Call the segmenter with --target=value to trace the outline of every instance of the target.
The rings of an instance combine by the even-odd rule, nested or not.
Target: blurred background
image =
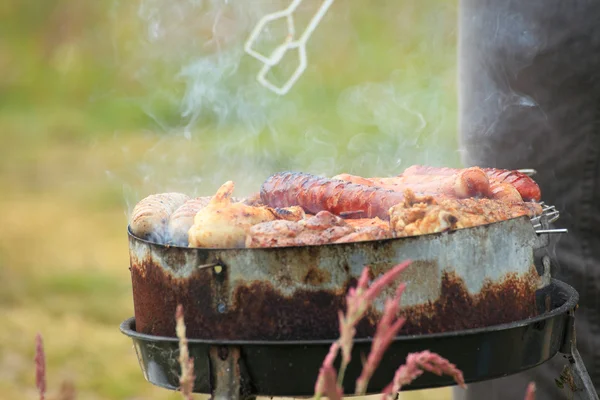
[[[50,399],[59,392],[62,384],[76,389],[78,399],[176,399],[178,395],[151,386],[143,379],[130,341],[118,332],[119,322],[133,315],[126,231],[128,213],[136,202],[150,193],[175,190],[194,195],[209,195],[227,180],[234,180],[238,197],[256,191],[268,174],[289,169],[327,175],[344,172],[372,176],[398,173],[413,163],[460,166],[457,140],[456,61],[457,14],[455,1],[435,0],[335,1],[307,44],[308,68],[287,96],[279,97],[255,82],[261,64],[244,53],[243,45],[258,20],[267,13],[287,7],[289,1],[168,0],[102,1],[46,0],[3,0],[0,4],[0,217],[0,399],[35,399],[34,334],[42,333],[46,345]],[[268,53],[286,37],[285,24],[273,24],[261,37],[259,48]],[[300,33],[319,5],[320,1],[305,0],[295,16]],[[450,399],[447,389],[403,394],[404,399]],[[285,57],[271,78],[281,81],[297,66],[297,57]]]

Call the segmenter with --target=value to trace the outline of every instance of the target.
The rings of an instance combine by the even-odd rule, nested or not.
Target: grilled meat
[[[359,217],[368,218],[378,217],[382,219],[389,219],[389,208],[404,200],[404,194],[376,187],[366,186],[343,181],[324,178],[309,174],[301,173],[284,172],[273,175],[264,182],[261,188],[261,200],[270,207],[283,207],[300,206],[307,212],[315,214],[321,211],[328,211],[337,215],[360,212]]]
[[[527,202],[515,203],[508,203],[503,201],[490,199],[470,199],[434,198],[430,196],[418,196],[408,190],[405,194],[405,202],[392,207],[390,211],[390,223],[395,235],[399,237],[420,235],[470,227],[492,223],[522,216],[532,217],[541,214],[542,210],[540,204]]]
[[[484,168],[483,170],[489,178],[492,187],[505,183],[514,187],[519,193],[523,201],[534,201],[539,202],[541,199],[541,192],[539,187],[535,181],[527,175],[518,171],[490,168]],[[434,167],[415,165],[406,169],[401,175],[406,176],[411,175],[416,176],[450,176],[460,172],[460,169],[441,167]]]
[[[490,184],[490,198],[496,200],[500,200],[511,203],[516,203],[523,202],[523,198],[517,189],[511,184],[502,182],[492,181]]]
[[[181,193],[170,192],[168,193],[154,194],[146,197],[137,203],[132,212],[129,223],[132,233],[139,238],[150,240],[156,243],[165,243],[168,239],[168,225],[170,217],[175,211],[189,199],[189,196]]]
[[[539,186],[529,177],[519,172],[477,167],[462,169],[430,167],[414,165],[395,177],[366,178],[342,173],[330,179],[304,173],[285,172],[272,175],[263,184],[260,191],[245,199],[237,200],[232,197],[234,182],[225,182],[213,197],[200,197],[192,199],[182,193],[165,193],[149,196],[138,203],[132,214],[130,224],[134,235],[160,243],[195,247],[226,248],[312,245],[382,239],[398,236],[411,236],[470,227],[495,222],[526,215],[531,217],[542,213],[541,205],[530,201],[540,199]]]
[[[305,219],[306,215],[304,211],[301,207],[297,206],[291,206],[293,207],[281,208],[272,208],[266,207],[274,216],[277,219],[292,221],[299,221]]]
[[[497,182],[510,184],[517,189],[524,201],[534,201],[539,202],[541,199],[541,191],[537,183],[529,176],[518,171],[505,170],[501,169],[486,168],[484,170],[491,180]]]
[[[432,195],[444,195],[458,198],[481,197],[489,197],[490,193],[490,185],[489,180],[485,172],[481,168],[474,167],[461,170],[449,175],[400,175],[395,177],[379,178],[366,178],[345,174],[341,174],[333,177],[332,179],[338,179],[362,185],[378,187],[399,192],[403,192],[407,189],[423,194]]]
[[[171,215],[168,226],[169,238],[169,242],[171,245],[182,246],[188,246],[188,232],[194,222],[195,215],[203,208],[209,204],[212,197],[207,196],[205,197],[198,197],[187,201],[182,205]]]
[[[264,222],[276,220],[274,214],[265,207],[252,207],[240,202],[233,204],[231,197],[234,187],[234,183],[229,181],[222,185],[206,207],[202,208],[194,217],[194,223],[187,234],[190,247],[214,248],[235,248],[244,247],[247,231],[251,226]]]
[[[375,227],[379,229],[386,230],[390,229],[389,221],[385,221],[380,219],[381,218],[370,218],[348,219],[345,220],[349,225],[356,229]]]
[[[311,217],[297,222],[280,220],[258,224],[250,228],[246,242],[246,247],[272,247],[318,245],[331,243],[352,242],[364,240],[377,240],[391,237],[391,231],[389,225],[378,219],[362,220],[358,223],[349,223],[350,220],[345,220],[327,211],[322,211]]]

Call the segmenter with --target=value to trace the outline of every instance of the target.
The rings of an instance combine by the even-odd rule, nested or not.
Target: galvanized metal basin
[[[537,235],[529,219],[522,217],[483,226],[423,236],[317,246],[244,249],[203,249],[160,245],[137,238],[129,231],[130,260],[136,328],[139,333],[164,336],[175,336],[175,310],[178,303],[184,306],[187,333],[190,338],[225,340],[264,340],[331,339],[338,336],[337,312],[344,308],[346,291],[357,282],[364,266],[370,265],[373,279],[400,262],[410,259],[413,263],[400,278],[408,284],[403,299],[403,313],[409,318],[401,333],[408,334],[423,334],[484,327],[528,318],[536,314],[535,291],[549,281],[540,277],[534,265],[534,250],[546,244],[542,236]],[[357,337],[371,336],[384,306],[381,298],[357,328]]]

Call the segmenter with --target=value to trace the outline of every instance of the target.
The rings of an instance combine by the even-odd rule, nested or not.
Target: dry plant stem
[[[385,288],[391,285],[406,268],[410,265],[411,261],[407,260],[388,271],[369,286],[369,268],[365,267],[360,277],[356,288],[350,288],[346,300],[346,311],[345,315],[341,312],[339,313],[340,335],[339,341],[342,352],[342,360],[338,377],[338,383],[341,387],[343,380],[345,371],[347,366],[351,360],[351,353],[353,345],[353,340],[356,332],[355,329],[356,324],[362,319],[373,302],[381,293]]]
[[[42,337],[39,333],[36,336],[36,353],[35,357],[36,373],[36,385],[39,392],[39,396],[40,400],[44,400],[46,391],[46,368],[45,355]]]
[[[180,349],[179,361],[181,369],[180,386],[180,390],[185,400],[193,400],[192,396],[195,377],[194,374],[194,368],[193,359],[189,358],[189,354],[186,335],[186,329],[184,319],[183,309],[181,305],[178,305],[176,311],[176,333],[179,340],[179,351]]]
[[[534,382],[530,382],[528,385],[526,393],[525,398],[524,400],[535,400],[536,398],[536,386]]]

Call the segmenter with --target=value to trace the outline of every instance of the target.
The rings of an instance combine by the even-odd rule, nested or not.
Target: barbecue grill
[[[246,399],[258,396],[311,396],[320,366],[337,334],[337,311],[342,308],[347,289],[354,284],[363,267],[368,264],[376,275],[405,259],[414,261],[401,277],[408,285],[403,300],[407,322],[385,355],[376,374],[369,384],[368,394],[379,393],[391,380],[398,364],[410,352],[430,350],[448,359],[463,371],[466,383],[471,383],[510,375],[536,366],[561,353],[567,360],[561,379],[576,399],[599,399],[576,348],[574,315],[579,294],[567,284],[550,277],[551,261],[547,253],[550,235],[566,232],[549,226],[560,216],[553,206],[543,205],[543,215],[532,219],[522,217],[482,226],[414,237],[314,246],[246,249],[203,249],[161,245],[137,238],[129,231],[130,254],[135,316],[121,323],[121,331],[131,338],[145,379],[156,385],[173,390],[178,389],[180,372],[174,314],[178,303],[184,307],[190,355],[195,361],[195,392],[212,394],[213,398]],[[367,354],[381,309],[376,307],[358,326],[353,358],[358,359]],[[425,374],[403,390],[425,389],[453,385],[451,378]],[[360,366],[350,364],[344,379],[345,393],[353,392],[352,384],[360,374]]]
[[[369,394],[379,393],[391,380],[400,360],[405,359],[408,353],[429,349],[452,361],[463,371],[466,383],[471,383],[513,374],[541,364],[559,353],[567,359],[565,371],[560,379],[564,379],[566,389],[574,394],[572,399],[598,399],[596,393],[576,348],[574,313],[578,299],[578,293],[565,283],[554,280],[538,294],[540,305],[550,299],[550,312],[540,308],[538,316],[530,319],[486,328],[438,334],[399,336],[390,346],[369,386]],[[195,392],[211,394],[215,399],[248,399],[260,395],[266,396],[299,397],[312,395],[320,365],[328,352],[332,341],[328,340],[274,341],[223,341],[188,339],[188,349],[195,362]],[[178,361],[179,345],[176,338],[147,335],[136,332],[135,319],[131,318],[122,323],[121,331],[132,339],[139,362],[146,379],[157,386],[173,390],[178,389],[180,372]],[[427,373],[402,390],[434,388],[453,385],[452,379]],[[344,387],[346,393],[353,393],[353,384],[361,373],[359,365],[351,363],[346,371]],[[353,359],[367,354],[371,345],[371,339],[357,339],[353,351]]]

